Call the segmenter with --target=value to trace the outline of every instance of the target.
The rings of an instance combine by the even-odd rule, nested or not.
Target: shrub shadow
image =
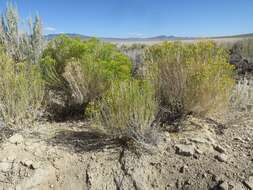
[[[0,128],[0,143],[2,143],[7,139],[14,135],[16,131],[8,127],[4,127]]]
[[[103,134],[97,132],[91,131],[76,131],[66,130],[68,131],[63,131],[59,132],[52,138],[47,141],[50,145],[57,146],[61,146],[69,149],[72,151],[79,152],[77,153],[88,152],[102,151],[105,149],[111,149],[116,148],[122,146],[122,142],[118,139],[110,138],[107,136]]]

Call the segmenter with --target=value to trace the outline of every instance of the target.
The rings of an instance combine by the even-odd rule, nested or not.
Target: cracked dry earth
[[[157,148],[157,153],[152,155],[148,154],[139,155],[124,149],[113,142],[91,133],[88,124],[82,123],[44,123],[35,128],[6,133],[7,134],[0,144],[0,190],[106,190],[159,190],[175,190],[179,189],[188,190],[206,190],[211,189],[232,190],[253,190],[253,119],[252,114],[245,114],[242,116],[234,117],[232,121],[223,126],[209,120],[189,117],[181,123],[182,132],[176,133],[165,132],[161,142]]]

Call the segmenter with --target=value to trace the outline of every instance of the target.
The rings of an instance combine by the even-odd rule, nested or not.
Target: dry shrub
[[[34,121],[39,113],[41,107],[44,94],[44,88],[40,73],[37,65],[32,65],[26,62],[20,63],[16,63],[9,58],[5,54],[1,48],[0,53],[0,116],[7,124],[14,125],[27,125]]]
[[[236,43],[233,48],[237,48],[238,49],[238,53],[240,53],[244,59],[245,57],[252,65],[253,59],[253,38],[247,38],[249,39],[244,39]]]
[[[93,62],[90,62],[86,64],[82,64],[78,60],[76,61],[74,60],[72,61],[66,65],[65,70],[63,74],[63,76],[68,83],[71,91],[73,103],[69,103],[72,104],[79,104],[88,103],[95,100],[103,94],[109,87],[110,81],[108,81],[101,66]]]
[[[249,76],[244,76],[237,81],[237,84],[236,84],[232,94],[231,99],[230,105],[232,109],[243,111],[241,110],[250,111],[248,112],[253,111],[253,78]]]
[[[185,44],[178,42],[173,43],[167,42],[150,47],[146,51],[147,75],[150,76],[156,87],[157,95],[161,101],[161,105],[167,113],[166,120],[172,120],[185,114],[193,113],[203,115],[209,112],[214,111],[223,107],[228,103],[229,95],[234,84],[233,73],[234,68],[228,62],[228,55],[225,50],[216,46],[216,44],[210,41],[204,41],[192,44]]]
[[[111,136],[122,139],[125,141],[131,141],[138,145],[140,145],[145,148],[148,148],[149,144],[154,144],[156,140],[157,136],[153,133],[155,129],[154,124],[156,114],[158,109],[158,105],[155,99],[154,89],[148,81],[144,81],[130,80],[131,81],[115,82],[113,83],[108,93],[102,99],[98,107],[97,111],[94,115],[94,119],[97,128],[101,130],[105,133]]]

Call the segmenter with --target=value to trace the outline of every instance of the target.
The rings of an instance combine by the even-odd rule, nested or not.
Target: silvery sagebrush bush
[[[28,27],[26,26],[23,27],[24,29],[21,28],[22,23],[26,22],[20,22],[20,20],[17,8],[13,4],[9,3],[6,9],[2,14],[0,22],[0,40],[8,56],[12,58],[16,62],[24,61],[28,61],[34,64],[38,63],[44,47],[44,41],[42,23],[41,18],[37,15],[33,21],[31,17],[28,22]]]

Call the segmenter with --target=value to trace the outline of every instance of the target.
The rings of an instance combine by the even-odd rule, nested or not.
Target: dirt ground
[[[25,129],[16,131],[1,129],[0,146],[0,190],[99,190],[128,190],[132,189],[141,190],[161,189],[166,190],[203,190],[214,189],[253,190],[253,113],[238,113],[221,120],[201,119],[190,116],[180,124],[181,132],[164,132],[161,141],[156,148],[157,152],[153,154],[144,153],[140,155],[125,149],[113,141],[97,135],[91,132],[88,123],[82,122],[52,123],[40,123],[32,129]]]

